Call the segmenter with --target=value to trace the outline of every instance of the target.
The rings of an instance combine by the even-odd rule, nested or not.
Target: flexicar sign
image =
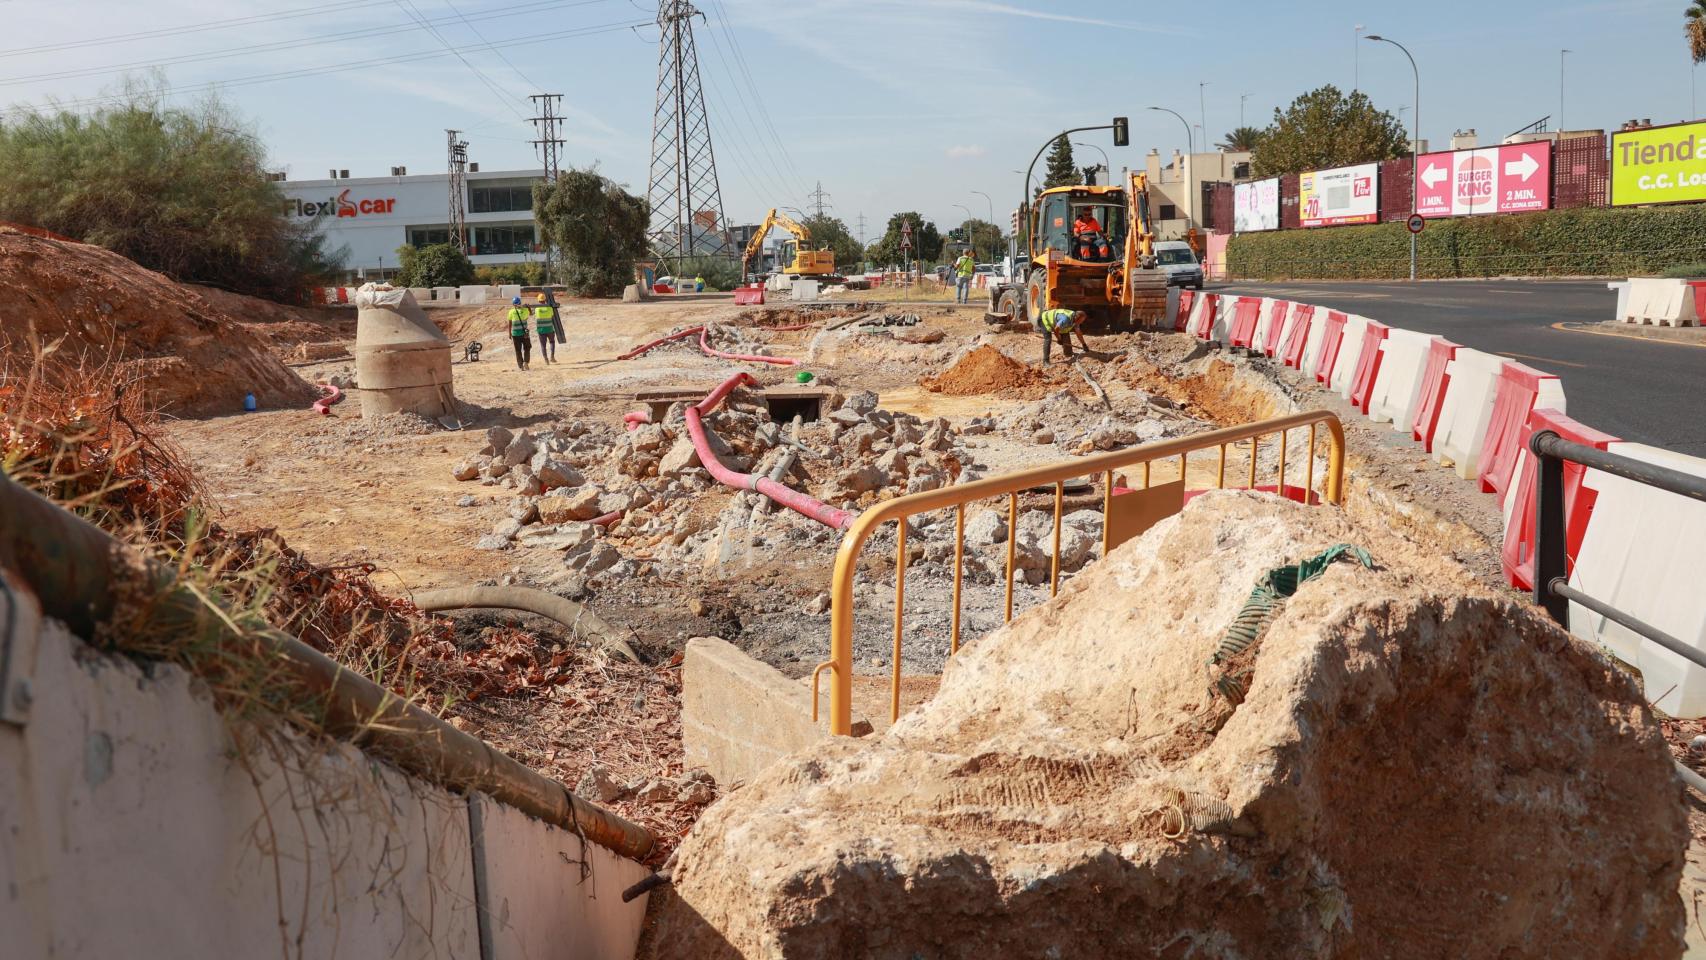
[[[392,213],[396,202],[396,198],[365,198],[351,199],[349,189],[345,189],[336,196],[323,201],[294,199],[287,200],[287,209],[293,216],[304,217],[331,215],[342,218],[353,218],[363,215],[379,215]]]
[[[1706,200],[1706,123],[1699,122],[1618,132],[1612,135],[1610,157],[1612,206],[1625,206]]]

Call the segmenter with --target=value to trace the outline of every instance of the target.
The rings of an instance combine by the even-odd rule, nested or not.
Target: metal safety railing
[[[1004,622],[1012,620],[1020,495],[1034,491],[1053,494],[1053,534],[1049,579],[1051,597],[1059,590],[1062,518],[1068,480],[1100,476],[1102,508],[1102,555],[1183,507],[1192,454],[1215,450],[1214,488],[1226,489],[1229,450],[1248,444],[1247,488],[1258,489],[1262,439],[1278,434],[1274,491],[1306,503],[1343,502],[1345,440],[1340,420],[1330,412],[1317,410],[1099,454],[897,498],[864,511],[843,536],[832,575],[830,657],[812,672],[813,718],[816,722],[821,674],[830,671],[829,724],[831,734],[852,735],[854,576],[863,548],[880,526],[891,521],[897,522],[890,720],[899,717],[907,552],[907,521],[915,515],[951,508],[956,512],[949,655],[960,648],[966,505],[1006,497],[1006,522]],[[1140,485],[1116,493],[1116,471],[1141,469]],[[1324,427],[1327,464],[1319,493],[1316,489],[1316,455]],[[1162,482],[1154,466],[1177,458],[1177,478]],[[1289,432],[1308,429],[1307,451],[1292,452]]]
[[[1706,478],[1601,450],[1565,439],[1553,430],[1541,430],[1531,438],[1529,448],[1537,462],[1534,599],[1558,623],[1568,627],[1568,606],[1571,601],[1660,645],[1695,664],[1706,669],[1706,653],[1673,636],[1570,585],[1563,465],[1567,461],[1706,503]]]

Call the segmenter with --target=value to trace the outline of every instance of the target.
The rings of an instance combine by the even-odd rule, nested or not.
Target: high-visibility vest
[[[959,276],[964,277],[969,277],[975,272],[975,262],[968,256],[964,256],[956,262],[955,267]]]
[[[1062,308],[1055,308],[1042,311],[1039,315],[1039,320],[1046,331],[1053,332],[1058,328],[1071,329],[1074,325],[1073,316],[1075,311]]]
[[[1092,218],[1080,218],[1074,222],[1074,233],[1077,235],[1092,232],[1099,233],[1103,231],[1099,222]]]
[[[526,337],[528,333],[527,324],[529,313],[524,307],[511,307],[507,315],[510,325],[510,336],[515,337]]]
[[[534,318],[536,330],[541,333],[555,333],[555,309],[548,305],[541,305],[534,308]]]

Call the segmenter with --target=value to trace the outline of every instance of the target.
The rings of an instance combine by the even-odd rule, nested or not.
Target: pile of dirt
[[[319,393],[274,356],[243,320],[209,302],[195,287],[180,284],[101,247],[36,237],[0,228],[0,350],[22,368],[30,365],[30,330],[44,347],[58,341],[60,357],[86,353],[117,357],[142,378],[150,403],[177,416],[242,412],[245,393],[252,391],[264,407],[306,405]]]
[[[935,375],[922,378],[918,383],[928,391],[955,396],[966,396],[997,393],[1007,396],[1036,400],[1050,389],[1052,380],[1039,370],[1009,357],[993,346],[986,344],[968,352],[947,369]]]
[[[1072,581],[1057,598],[949,660],[938,694],[876,740],[832,739],[768,768],[706,812],[680,851],[672,892],[660,899],[642,956],[935,956],[1593,957],[1679,956],[1684,914],[1676,892],[1688,837],[1685,812],[1662,732],[1633,682],[1533,610],[1475,587],[1458,568],[1381,534],[1361,537],[1339,513],[1230,491],[1205,495]],[[1260,576],[1345,541],[1369,546],[1377,565],[1334,562],[1282,604],[1267,627],[1232,651],[1224,640]]]

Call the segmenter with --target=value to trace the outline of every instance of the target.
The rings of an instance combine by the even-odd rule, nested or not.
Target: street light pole
[[[988,222],[996,227],[998,231],[998,240],[999,238],[999,228],[993,216],[993,202],[989,195],[980,191],[972,190],[971,193],[982,197],[986,200],[986,205],[988,209],[989,218]],[[992,261],[999,253],[999,247],[992,250]]]
[[[1209,82],[1199,82],[1199,118],[1204,135],[1204,139],[1205,153],[1208,143],[1207,139],[1206,110],[1205,89]]]
[[[1567,49],[1560,49],[1559,107],[1557,125],[1560,142],[1564,131],[1564,108],[1565,56],[1573,51]]]
[[[967,219],[966,223],[969,224],[975,217],[970,208],[963,204],[955,203],[953,205],[961,209],[966,213]],[[975,260],[976,249],[969,226],[965,230],[967,246],[973,251]]]
[[[1111,163],[1107,154],[1104,149],[1094,144],[1079,142],[1071,142],[1074,147],[1087,147],[1097,150],[1102,156],[1104,163],[1104,169],[1108,171],[1111,179]]]
[[[1186,152],[1187,156],[1194,153],[1194,141],[1192,133],[1191,126],[1185,118],[1176,111],[1164,107],[1156,106],[1149,106],[1147,109],[1169,113],[1178,118],[1182,125],[1187,130],[1187,148]]]
[[[1390,43],[1404,52],[1412,67],[1414,82],[1414,104],[1412,110],[1412,162],[1411,205],[1413,214],[1417,212],[1418,181],[1420,172],[1419,167],[1419,71],[1412,55],[1401,43],[1378,35],[1368,35],[1366,40]],[[1410,280],[1417,280],[1417,234],[1411,231],[1410,240]]]

